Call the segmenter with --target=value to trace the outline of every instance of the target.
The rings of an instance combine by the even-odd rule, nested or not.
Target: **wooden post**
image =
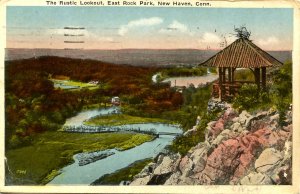
[[[266,89],[266,67],[262,67],[262,87],[265,92]]]
[[[235,94],[235,89],[234,84],[235,86],[234,81],[234,70],[236,69],[232,67],[231,70],[231,78],[232,90],[231,92],[234,96]]]
[[[221,100],[222,98],[222,91],[223,77],[222,67],[219,67],[218,71],[219,69],[219,96]]]
[[[234,83],[235,82],[234,79],[234,74],[235,68],[232,68],[232,82]]]
[[[223,67],[223,83],[227,82],[226,81],[226,67]]]
[[[233,90],[232,85],[233,84],[232,81],[232,67],[229,67],[228,69],[229,83],[229,94],[232,95],[233,94]]]
[[[255,72],[254,70],[255,74],[255,81],[257,85],[258,89],[258,93],[260,90],[260,68],[255,68]]]
[[[225,89],[225,85],[224,85],[226,82],[226,69],[224,66],[222,69],[222,75],[223,79],[222,79],[221,94],[221,100],[224,100],[225,93],[226,93]]]

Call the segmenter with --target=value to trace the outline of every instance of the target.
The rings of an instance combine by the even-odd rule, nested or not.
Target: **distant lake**
[[[218,75],[216,74],[207,74],[209,75],[202,76],[184,77],[174,77],[165,79],[163,82],[171,82],[171,87],[180,86],[182,86],[189,87],[191,83],[192,84],[196,87],[197,87],[202,84],[206,84],[208,82],[212,82],[218,79]]]

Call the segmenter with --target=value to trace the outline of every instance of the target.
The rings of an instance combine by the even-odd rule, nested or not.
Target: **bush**
[[[272,101],[275,105],[280,115],[280,124],[283,124],[283,120],[285,119],[285,113],[289,106],[292,102],[292,64],[290,63],[286,63],[279,71],[275,71],[273,74],[273,81],[274,83],[270,89],[270,93],[272,97]]]
[[[250,71],[252,70],[246,69],[240,69],[242,70],[237,70],[235,73],[234,78],[235,76],[235,80],[244,81],[254,81],[255,79],[254,74]]]
[[[259,103],[259,99],[257,93],[257,85],[255,84],[244,84],[240,89],[238,94],[235,99],[233,103],[234,107],[238,108],[239,109],[244,109],[248,110],[252,107],[254,107]]]
[[[17,135],[12,135],[12,136],[9,141],[9,147],[14,148],[16,148],[22,144],[22,143]]]

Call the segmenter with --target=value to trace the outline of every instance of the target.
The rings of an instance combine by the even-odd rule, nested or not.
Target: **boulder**
[[[283,130],[275,130],[274,132],[273,130],[268,139],[268,143],[270,147],[274,147],[275,145],[276,149],[281,150],[283,149],[285,141],[286,141],[289,135],[289,133]]]
[[[286,126],[283,126],[283,130],[287,132],[292,132],[293,127],[292,124],[290,124]]]
[[[263,112],[258,112],[255,116],[256,118],[261,119],[269,115],[269,112],[267,111],[261,111]]]
[[[292,154],[292,141],[287,141],[285,142],[284,151],[284,158],[291,158]]]
[[[178,185],[180,183],[181,179],[180,180],[181,174],[179,171],[177,171],[171,175],[168,179],[168,180],[165,181],[164,185]]]
[[[154,170],[153,174],[156,175],[166,174],[174,171],[176,168],[180,160],[180,155],[179,154],[176,154],[172,155],[169,156],[169,155],[162,157],[164,158],[159,158],[159,162],[161,159],[161,161],[158,165]]]
[[[193,163],[191,159],[189,158],[191,157],[186,156],[185,157],[181,159],[179,166],[179,170],[181,171],[182,175],[186,177],[190,175],[191,172],[193,167]]]
[[[150,180],[150,175],[140,178],[137,178],[133,180],[133,181],[129,184],[134,186],[137,185],[147,185]]]
[[[227,184],[229,180],[229,178],[233,173],[239,164],[239,160],[238,159],[242,151],[239,147],[238,142],[237,140],[233,139],[229,139],[218,146],[210,155],[207,159],[206,163],[205,168],[202,172],[198,173],[197,176],[200,181],[200,182],[210,184]]]
[[[192,161],[192,165],[193,169],[192,170],[193,174],[201,172],[205,167],[207,158],[208,147],[207,145],[203,145],[203,146],[193,151],[193,152],[190,156],[190,157]]]
[[[238,115],[237,111],[230,107],[228,108],[227,108],[223,115],[223,119],[226,120],[231,120],[237,116],[238,116]]]
[[[273,130],[276,130],[280,128],[279,125],[279,116],[280,118],[279,114],[275,114],[271,116],[270,117],[269,124],[269,128]]]
[[[255,168],[257,172],[265,173],[269,171],[274,169],[280,162],[283,158],[282,154],[278,151],[273,148],[268,148],[263,151],[255,162]]]
[[[209,112],[217,110],[225,110],[226,106],[226,103],[224,102],[212,99],[211,98],[208,102],[207,109]]]
[[[260,173],[253,172],[241,179],[240,184],[243,185],[265,185],[272,184],[272,182],[270,178],[267,175]]]
[[[151,177],[147,184],[148,185],[163,185],[168,179],[172,174],[172,172],[167,172],[169,173],[159,174],[155,174],[152,176]]]
[[[156,163],[148,163],[150,164],[146,165],[140,173],[134,176],[134,179],[146,177],[147,176],[153,174],[153,170],[155,169],[156,165]]]
[[[218,145],[223,141],[227,140],[231,138],[234,138],[238,136],[238,134],[233,132],[234,131],[228,130],[230,129],[226,129],[224,130],[213,140],[212,145]]]
[[[235,123],[239,122],[239,117],[234,117],[232,120],[233,123]]]
[[[287,125],[292,124],[292,111],[287,111],[286,115],[286,119],[284,120]]]
[[[223,131],[224,127],[224,122],[223,118],[220,118],[220,120],[219,118],[213,126],[212,125],[210,130],[209,132],[209,136],[213,136],[211,137],[215,138]]]
[[[243,112],[239,115],[239,123],[241,123],[244,127],[246,123],[246,122],[249,117],[251,117],[251,116],[248,112],[244,110],[245,111],[241,111]]]
[[[272,173],[270,177],[274,183],[279,184],[285,184],[283,185],[290,184],[291,186],[292,182],[292,177],[291,164],[288,164],[275,169]]]
[[[237,132],[241,132],[246,129],[244,128],[246,127],[244,127],[238,122],[236,122],[232,124],[230,128],[232,131]]]

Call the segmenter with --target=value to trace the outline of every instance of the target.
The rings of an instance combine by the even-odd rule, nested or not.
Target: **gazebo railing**
[[[212,96],[215,98],[219,98],[222,92],[222,95],[223,93],[222,100],[223,100],[227,99],[232,98],[238,93],[238,90],[243,86],[241,85],[247,84],[256,83],[252,81],[236,81],[234,82],[225,82],[220,86],[219,82],[215,82],[213,85],[213,87]]]

